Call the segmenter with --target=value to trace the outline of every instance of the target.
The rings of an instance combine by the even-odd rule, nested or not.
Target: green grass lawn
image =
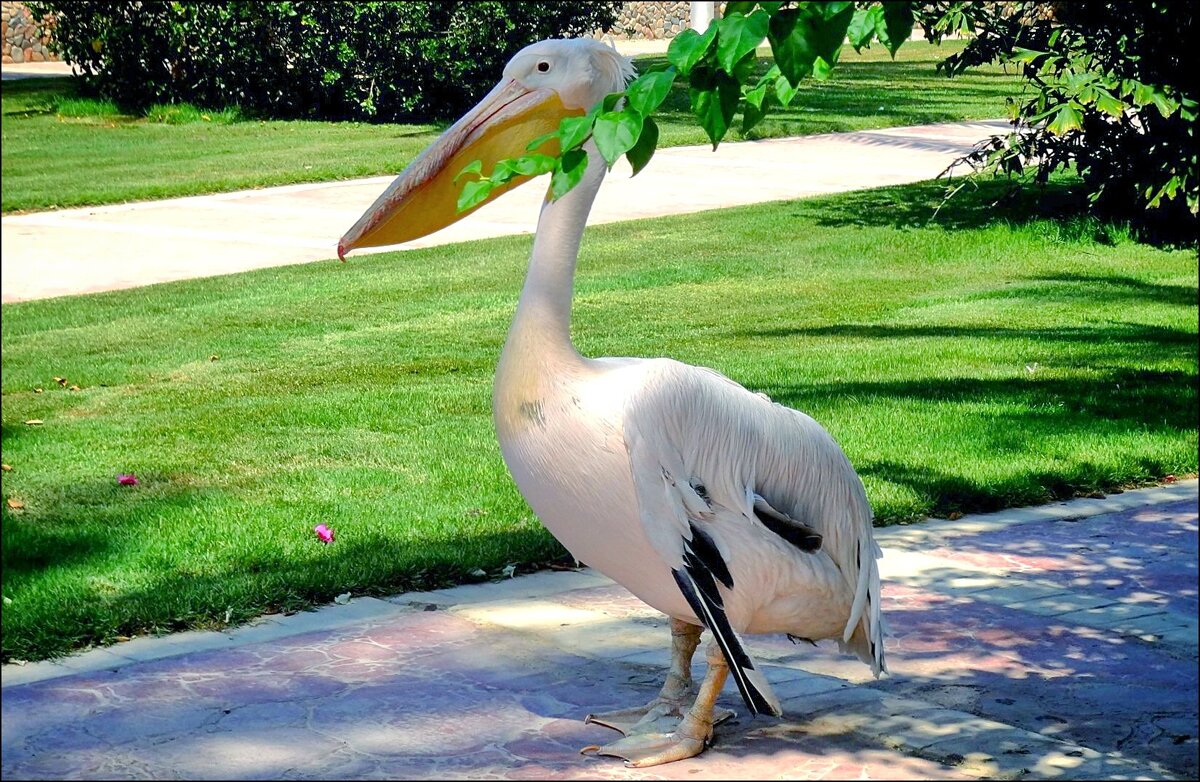
[[[74,97],[68,79],[4,81],[2,93],[2,210],[7,212],[152,199],[255,187],[398,173],[442,128],[430,125],[372,125],[356,123],[237,121],[233,113],[208,113],[163,106],[144,118],[123,117],[111,104]],[[905,44],[894,63],[879,48],[857,55],[848,46],[834,77],[825,83],[808,80],[792,108],[766,120],[751,133],[758,138],[1001,116],[1005,115],[1005,97],[1017,90],[1018,80],[995,69],[982,70],[950,80],[936,73],[934,65],[964,44],[954,40],[938,48],[922,41]],[[686,87],[680,84],[663,107],[661,143],[665,146],[706,143],[704,133],[690,117]],[[665,57],[638,59],[642,70],[666,68]]]
[[[141,632],[237,622],[267,610],[294,609],[344,593],[381,594],[470,580],[517,562],[522,572],[563,555],[519,497],[500,459],[490,420],[490,381],[524,272],[530,238],[514,237],[74,297],[2,306],[3,494],[24,508],[3,507],[3,658],[35,659]],[[746,385],[811,414],[837,437],[862,475],[880,523],[910,522],[932,514],[999,509],[1197,472],[1197,278],[1194,252],[1154,249],[1084,222],[1052,222],[988,207],[980,194],[954,203],[927,225],[942,186],[919,185],[590,228],[580,265],[574,331],[579,348],[589,355],[668,355],[718,369]],[[337,542],[323,547],[311,530],[322,521],[337,529]],[[141,485],[118,487],[115,475],[135,472]]]

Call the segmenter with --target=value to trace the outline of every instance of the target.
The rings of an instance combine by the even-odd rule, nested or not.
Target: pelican
[[[663,358],[587,358],[575,350],[570,332],[573,279],[583,230],[608,167],[590,139],[586,172],[573,191],[542,204],[529,269],[495,375],[492,410],[500,448],[515,482],[537,516],[576,559],[604,573],[671,620],[672,662],[660,694],[646,706],[586,717],[588,721],[615,729],[625,736],[602,747],[584,748],[645,767],[695,756],[712,742],[713,726],[732,714],[715,708],[716,697],[731,675],[750,713],[782,716],[779,699],[741,641],[741,634],[787,634],[795,640],[834,639],[869,665],[877,677],[886,670],[872,513],[861,481],[835,440],[814,419],[755,394],[715,371]],[[581,115],[633,78],[632,63],[613,49],[589,38],[536,42],[514,55],[497,86],[405,169],[339,242],[339,257],[356,248],[396,244],[429,234],[459,219],[456,178],[467,164],[479,159],[487,172],[499,160],[523,155],[530,141],[556,129],[564,116]],[[711,631],[706,674],[697,688],[690,669],[703,627]]]

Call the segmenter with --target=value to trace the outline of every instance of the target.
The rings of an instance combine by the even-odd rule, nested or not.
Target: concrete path
[[[878,681],[826,642],[818,649],[773,638],[753,639],[751,646],[785,705],[784,719],[741,717],[718,728],[714,747],[700,758],[638,772],[615,760],[578,755],[580,747],[613,739],[613,732],[581,723],[586,713],[644,703],[657,692],[667,659],[668,633],[664,620],[595,572],[546,572],[496,583],[382,599],[365,598],[224,633],[191,633],[129,642],[64,660],[2,669],[2,778],[339,779],[347,778],[628,779],[1195,779],[1197,770],[1197,486],[1195,480],[1110,497],[882,530],[885,611],[894,630],[887,646],[893,676]],[[744,711],[732,686],[721,697],[725,706]]]
[[[54,61],[50,62],[22,63],[4,63],[0,74],[0,79],[5,81],[32,78],[40,78],[70,76],[75,73],[71,66],[63,62]]]
[[[27,214],[2,218],[2,299],[7,302],[100,291],[334,258],[337,241],[393,178],[389,176],[340,182],[309,184],[151,202]],[[934,178],[977,142],[1008,128],[1003,120],[910,127],[722,145],[714,154],[709,147],[685,147],[659,150],[650,166],[633,180],[624,161],[616,167],[600,193],[590,221],[594,224],[796,198]],[[545,186],[534,182],[490,204],[457,224],[404,247],[420,247],[534,231]]]

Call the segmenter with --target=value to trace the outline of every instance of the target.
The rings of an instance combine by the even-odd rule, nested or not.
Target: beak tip
[[[337,247],[337,254],[340,262],[345,263],[345,256],[347,249],[344,240],[340,240]]]

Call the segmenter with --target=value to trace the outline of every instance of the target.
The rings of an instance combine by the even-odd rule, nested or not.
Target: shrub
[[[966,48],[940,65],[950,74],[986,62],[1012,63],[1022,71],[1030,89],[1010,100],[1015,130],[1008,136],[993,139],[968,159],[978,167],[1043,182],[1056,170],[1073,169],[1080,175],[1093,212],[1103,219],[1132,225],[1144,238],[1196,242],[1200,184],[1197,168],[1196,126],[1198,103],[1195,57],[1197,6],[1186,0],[1126,0],[1114,2],[1013,2],[1009,3],[937,2],[922,5],[931,39],[955,30],[974,33]]]
[[[612,25],[621,2],[461,2],[442,0],[387,2],[250,2],[145,2],[98,0],[62,0],[30,3],[36,13],[55,14],[55,44],[62,59],[82,69],[85,90],[116,102],[125,111],[145,112],[151,105],[186,102],[213,109],[235,106],[259,116],[387,121],[429,120],[456,116],[493,85],[506,60],[524,45],[543,38],[582,35]]]

